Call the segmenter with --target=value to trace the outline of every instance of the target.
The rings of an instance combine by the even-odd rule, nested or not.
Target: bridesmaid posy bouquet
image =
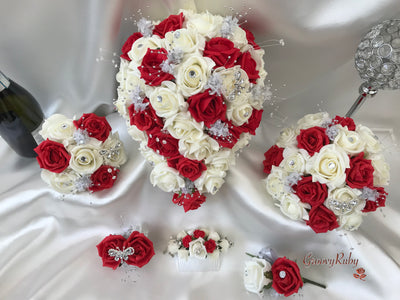
[[[111,134],[112,129],[105,117],[100,117],[92,113],[88,114],[83,114],[81,118],[77,120],[70,119],[63,115],[59,114],[52,115],[45,121],[39,134],[43,137],[44,141],[38,145],[35,149],[39,166],[43,169],[41,175],[42,179],[58,192],[65,194],[87,191],[94,192],[110,188],[113,186],[117,178],[120,166],[124,164],[127,158],[121,141],[120,141],[118,133]]]

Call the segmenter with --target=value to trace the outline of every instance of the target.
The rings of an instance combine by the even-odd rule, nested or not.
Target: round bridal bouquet
[[[356,230],[361,224],[363,214],[374,211],[379,207],[385,206],[386,194],[384,188],[389,182],[389,166],[384,159],[382,145],[368,127],[355,123],[353,119],[340,117],[330,118],[326,112],[305,115],[297,122],[297,126],[287,128],[282,131],[277,143],[265,153],[264,170],[268,175],[265,181],[266,191],[277,201],[282,213],[294,220],[304,220],[317,233],[326,232],[339,227],[348,230]]]
[[[164,20],[155,22],[142,18],[137,22],[138,30],[129,37],[122,48],[120,68],[116,78],[119,83],[117,100],[115,104],[120,114],[126,119],[129,132],[133,139],[140,142],[140,152],[154,167],[150,175],[151,183],[164,191],[174,193],[173,200],[175,204],[182,205],[185,211],[196,209],[205,201],[204,193],[215,194],[223,184],[227,172],[235,161],[235,153],[249,143],[250,136],[254,134],[260,123],[263,111],[262,106],[266,98],[270,97],[269,88],[263,84],[267,74],[264,68],[263,56],[264,52],[255,42],[251,32],[239,26],[236,18],[182,10],[179,14],[170,16]]]
[[[120,166],[126,162],[126,155],[121,141],[120,141],[118,133],[111,134],[111,127],[105,117],[100,117],[92,113],[88,114],[83,114],[79,120],[72,120],[60,114],[55,114],[45,120],[39,133],[45,140],[35,149],[39,166],[43,169],[41,175],[42,179],[58,192],[65,194],[87,191],[94,192],[106,189],[111,188],[117,178]]]

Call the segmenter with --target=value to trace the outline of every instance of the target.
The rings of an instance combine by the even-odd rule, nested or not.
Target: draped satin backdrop
[[[398,299],[400,291],[400,235],[399,170],[400,164],[398,142],[400,126],[400,91],[380,91],[353,116],[356,122],[372,128],[386,146],[385,156],[391,167],[391,183],[386,207],[364,217],[363,223],[358,231],[346,232],[339,230],[317,235],[305,224],[294,222],[282,215],[264,189],[263,154],[275,141],[282,127],[291,125],[304,115],[327,110],[330,115],[345,114],[357,96],[361,81],[354,66],[354,53],[361,38],[375,24],[386,19],[400,18],[400,0],[339,0],[333,1],[301,0],[195,1],[198,11],[208,10],[215,14],[246,13],[247,26],[255,34],[256,42],[264,46],[266,67],[274,95],[273,102],[264,104],[264,117],[255,136],[241,154],[227,176],[224,186],[199,209],[185,213],[182,208],[172,204],[171,195],[153,187],[149,180],[151,168],[140,155],[137,143],[128,136],[124,121],[113,109],[112,101],[116,98],[116,69],[112,61],[126,38],[137,29],[132,20],[144,16],[153,19],[162,19],[194,3],[186,1],[71,0],[67,1],[29,0],[0,0],[0,69],[31,92],[41,104],[46,116],[56,113],[80,117],[83,112],[95,112],[105,115],[124,143],[130,160],[122,168],[117,182],[112,189],[97,193],[62,196],[53,191],[41,180],[39,167],[35,160],[19,157],[0,139],[0,299],[257,299],[256,295],[248,294],[243,287],[242,275],[246,252],[255,253],[264,246],[273,246],[280,255],[297,261],[303,276],[328,285],[325,290],[306,283],[295,298],[304,299]],[[224,256],[219,272],[182,273],[177,271],[173,258],[163,253],[170,237],[182,229],[206,226],[223,233],[235,244]],[[134,270],[103,268],[95,246],[108,234],[119,234],[131,225],[144,225],[157,253],[149,264],[140,269]],[[334,265],[318,264],[318,258],[336,258]],[[353,276],[360,267],[365,268],[365,282]],[[265,299],[274,298],[273,294],[266,293]],[[285,46],[278,44],[280,39],[284,40]]]

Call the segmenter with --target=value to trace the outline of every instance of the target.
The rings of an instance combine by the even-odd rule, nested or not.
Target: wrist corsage
[[[214,231],[210,231],[202,228],[203,229],[198,229],[186,231],[182,231],[175,237],[171,237],[169,242],[167,251],[171,256],[176,258],[177,267],[181,271],[215,271],[219,270],[221,262],[221,254],[226,252],[233,244],[226,238]]]
[[[155,254],[152,241],[144,234],[135,230],[127,238],[122,235],[110,235],[106,237],[97,245],[98,255],[101,257],[104,267],[109,267],[115,270],[116,268],[125,264],[135,266],[140,268],[147,264]]]
[[[270,95],[269,87],[263,84],[266,74],[263,59],[264,51],[255,43],[253,33],[239,26],[237,18],[182,10],[179,14],[170,16],[161,22],[154,22],[143,18],[137,22],[138,32],[131,35],[122,47],[121,63],[117,79],[119,83],[117,100],[115,104],[119,112],[126,120],[129,134],[140,143],[140,152],[154,166],[150,176],[151,183],[166,192],[173,193],[173,203],[184,207],[185,212],[196,209],[206,200],[205,193],[215,194],[221,188],[228,170],[235,162],[235,153],[248,144],[251,136],[259,126],[263,111],[263,103]]]
[[[120,166],[126,162],[126,155],[121,141],[120,141],[118,133],[111,134],[112,129],[105,117],[100,117],[92,113],[88,114],[83,114],[79,120],[72,120],[60,114],[53,115],[44,122],[39,133],[44,139],[35,149],[39,166],[43,169],[41,175],[42,179],[58,192],[65,194],[87,191],[94,192],[106,189],[111,188],[117,178]]]
[[[257,256],[245,253],[253,259],[245,262],[244,275],[244,285],[247,291],[260,295],[263,295],[265,289],[273,289],[276,293],[284,295],[286,297],[298,292],[299,289],[302,288],[304,283],[310,283],[318,286],[322,288],[327,288],[323,285],[302,277],[300,273],[300,269],[295,261],[290,260],[285,257],[278,257],[277,253],[272,248],[263,248]]]
[[[282,213],[294,220],[304,220],[317,233],[326,232],[339,227],[348,230],[357,230],[361,223],[363,215],[385,205],[387,193],[384,188],[389,182],[389,166],[384,159],[382,145],[374,134],[368,127],[356,123],[350,118],[344,118],[337,116],[332,119],[326,112],[303,116],[298,122],[296,126],[287,128],[283,130],[276,144],[265,153],[264,170],[268,175],[265,181],[266,190],[270,196],[277,201]]]

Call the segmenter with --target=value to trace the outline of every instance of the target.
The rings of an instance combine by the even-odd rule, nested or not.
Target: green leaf
[[[272,280],[273,278],[272,271],[268,271],[264,273],[264,276],[269,279]]]
[[[264,286],[265,289],[271,289],[272,287],[272,280],[268,285]]]

